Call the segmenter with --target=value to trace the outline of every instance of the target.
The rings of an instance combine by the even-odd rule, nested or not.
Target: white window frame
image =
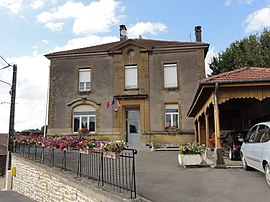
[[[125,89],[134,89],[138,88],[138,70],[137,65],[133,65],[131,66],[125,66]],[[128,80],[131,76],[130,73],[132,73],[127,71],[129,70],[135,70],[135,72],[133,74],[131,80],[132,78],[132,81]]]
[[[163,65],[164,69],[164,87],[167,88],[174,88],[178,87],[178,83],[177,78],[178,78],[177,73],[177,64],[175,63],[173,64],[165,64]]]
[[[91,89],[91,70],[90,68],[86,69],[87,68],[81,68],[83,69],[79,69],[79,91],[90,91]],[[81,75],[81,73],[83,73],[84,72],[89,73],[89,78],[83,79]]]
[[[74,133],[76,133],[79,131],[75,131],[75,118],[79,118],[79,126],[78,130],[82,128],[82,119],[86,117],[87,119],[87,128],[89,131],[90,127],[89,129],[90,125],[89,122],[91,117],[94,117],[94,122],[95,124],[94,131],[90,131],[90,133],[95,133],[96,131],[96,110],[90,109],[92,110],[77,110],[73,112],[73,127],[72,129]],[[94,114],[91,114],[91,112],[94,112]],[[79,113],[85,113],[83,114],[77,114]]]
[[[177,126],[174,127],[179,128],[179,106],[176,104],[165,104],[165,127],[173,127],[174,125],[173,126],[174,121],[178,122],[177,123]],[[171,122],[169,126],[167,124],[166,126],[167,120],[167,115],[171,116],[170,117]],[[171,112],[167,110],[177,110],[177,112]],[[177,115],[177,117],[175,121],[174,119],[174,115]]]

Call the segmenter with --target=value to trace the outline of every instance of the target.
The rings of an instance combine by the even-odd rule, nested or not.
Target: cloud
[[[45,27],[46,27],[53,31],[58,31],[63,29],[63,27],[64,23],[62,22],[55,23],[51,22],[47,23],[46,23]]]
[[[49,61],[42,55],[37,55],[35,56],[24,56],[16,58],[8,58],[7,61],[14,61],[18,65],[17,76],[16,102],[15,111],[15,130],[32,129],[41,128],[44,124],[45,120],[46,104],[46,99],[48,82],[49,68]],[[0,104],[0,112],[0,133],[3,132],[7,133],[9,125],[9,110],[10,104]],[[10,102],[10,96],[8,92],[10,88],[9,86],[1,83],[0,94],[0,102]],[[9,69],[1,70],[0,79],[3,80],[7,80],[10,84],[12,81],[12,68],[7,68]]]
[[[31,7],[34,9],[38,9],[42,7],[44,5],[45,1],[43,0],[36,0],[31,3]]]
[[[218,54],[215,50],[215,47],[211,47],[209,50],[205,59],[205,71],[206,77],[212,73],[212,71],[209,67],[209,64],[212,62],[211,59]]]
[[[232,0],[225,0],[225,4],[226,6],[230,6],[232,2]]]
[[[140,35],[142,35],[148,33],[155,35],[159,34],[161,32],[166,30],[167,26],[161,23],[143,22],[139,22],[129,28],[128,29],[128,36],[132,38],[137,37]]]
[[[251,4],[256,0],[225,0],[225,4],[226,6],[230,6],[234,3],[241,4],[253,5]]]
[[[77,17],[78,14],[83,8],[84,7],[82,3],[77,3],[70,1],[68,1],[63,5],[56,8],[52,8],[52,11],[50,12],[47,11],[42,13],[37,16],[37,21],[43,23],[54,22],[54,21]]]
[[[46,39],[42,40],[42,41],[44,44],[48,44],[49,43],[48,40],[44,40]]]
[[[43,12],[37,16],[37,21],[45,24],[46,28],[51,28],[52,23],[59,23],[59,20],[62,24],[63,20],[71,19],[75,21],[73,21],[73,33],[77,35],[81,35],[81,34],[85,35],[94,34],[102,32],[108,32],[111,26],[119,23],[124,16],[122,15],[124,8],[118,1],[114,0],[102,0],[98,1],[94,1],[87,5],[82,4],[84,3],[79,2],[67,1],[64,5],[54,8],[50,11]],[[118,15],[118,10],[120,12]],[[48,25],[50,22],[50,26]],[[57,28],[61,28],[60,26]]]
[[[117,1],[111,0],[101,0],[98,2],[94,2],[83,8],[76,18],[73,25],[73,32],[76,34],[93,34],[101,32],[108,32],[110,27],[119,23],[120,21],[124,16],[120,14],[118,16],[117,14],[117,10],[120,5]]]
[[[1,0],[0,3],[0,7],[8,8],[12,13],[17,14],[18,14],[22,7],[22,1],[24,0]]]
[[[270,6],[263,8],[252,13],[247,17],[244,23],[245,27],[245,31],[248,32],[252,32],[257,31],[265,27],[266,27],[270,26]]]

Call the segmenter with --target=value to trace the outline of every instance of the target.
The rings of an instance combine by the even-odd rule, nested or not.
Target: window
[[[138,88],[137,75],[137,66],[125,66],[125,88],[127,89]]]
[[[255,140],[255,142],[258,143],[263,141],[265,137],[265,128],[266,130],[265,125],[260,125],[258,126],[258,130]]]
[[[178,105],[175,105],[171,104],[169,105],[165,105],[165,128],[175,127],[177,128],[179,127],[178,120]]]
[[[257,126],[255,126],[255,128],[254,126],[248,134],[247,137],[249,143],[254,143],[255,142],[255,138],[257,133]]]
[[[164,64],[164,87],[167,88],[177,87],[177,65],[175,64]]]
[[[95,132],[96,128],[96,113],[95,108],[87,105],[81,105],[75,108],[74,107],[73,116],[73,132],[78,132],[78,130],[82,128],[86,128],[91,132]]]
[[[90,86],[91,70],[89,69],[80,69],[79,72],[79,91],[90,91]]]
[[[270,128],[266,126],[265,140],[265,142],[269,141],[270,139]]]

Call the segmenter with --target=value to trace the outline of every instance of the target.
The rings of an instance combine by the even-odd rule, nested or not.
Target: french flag
[[[110,106],[110,102],[108,101],[107,100],[106,108],[108,109]]]

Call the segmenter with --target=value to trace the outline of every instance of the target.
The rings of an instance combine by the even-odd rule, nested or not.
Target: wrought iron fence
[[[14,152],[20,154],[20,155],[38,162],[49,165],[51,167],[57,167],[64,171],[70,171],[77,175],[77,177],[86,177],[94,180],[98,182],[98,186],[109,186],[113,187],[117,191],[130,193],[130,198],[133,199],[137,197],[136,192],[135,160],[135,156],[138,152],[134,149],[129,149],[125,148],[121,153],[119,157],[115,159],[104,157],[103,152],[92,152],[88,154],[81,153],[77,150],[73,150],[69,151],[67,150],[61,151],[56,148],[45,148],[38,145],[34,145],[16,142]]]

